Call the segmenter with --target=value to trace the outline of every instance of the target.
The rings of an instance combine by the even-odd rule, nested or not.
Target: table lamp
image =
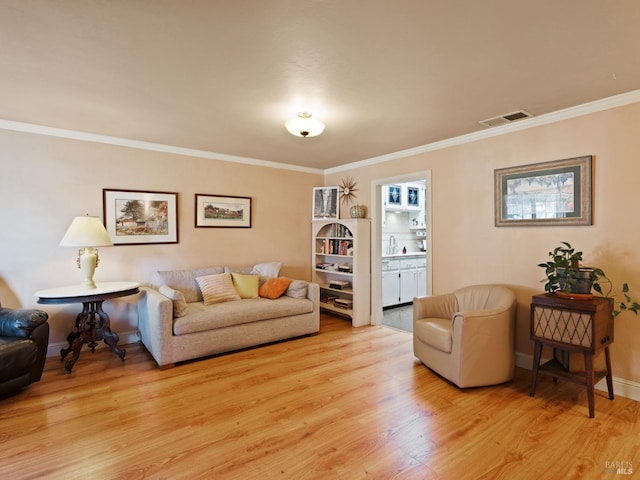
[[[77,262],[78,267],[81,271],[82,281],[80,289],[95,289],[96,285],[93,280],[94,273],[99,261],[98,252],[94,247],[103,246],[112,246],[113,244],[105,228],[99,218],[87,215],[75,217],[60,243],[60,246],[73,247],[79,247]]]

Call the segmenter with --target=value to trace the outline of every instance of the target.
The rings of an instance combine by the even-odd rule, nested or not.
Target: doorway
[[[388,323],[392,326],[405,330],[410,329],[412,322],[412,297],[432,294],[432,233],[431,179],[430,170],[399,176],[372,180],[371,217],[372,221],[371,260],[371,325],[380,325]],[[419,198],[414,197],[419,188]]]

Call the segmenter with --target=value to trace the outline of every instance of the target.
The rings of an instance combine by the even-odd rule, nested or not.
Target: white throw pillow
[[[308,282],[301,280],[295,280],[294,278],[285,293],[287,296],[295,298],[307,298]]]
[[[231,301],[240,300],[240,297],[233,284],[232,278],[230,273],[221,273],[223,274],[218,274],[196,277],[196,280],[199,286],[203,296],[205,305],[209,305]]]
[[[254,265],[253,269],[251,273],[259,275],[261,284],[270,278],[276,278],[279,276],[282,263],[280,262],[271,262],[269,263],[263,263]]]

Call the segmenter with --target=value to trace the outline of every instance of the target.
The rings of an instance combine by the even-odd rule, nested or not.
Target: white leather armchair
[[[413,308],[413,338],[414,354],[423,364],[461,388],[499,384],[510,380],[514,377],[515,359],[515,311],[516,303],[515,294],[507,287],[496,285],[477,285],[458,289],[452,293],[427,297],[414,297]]]

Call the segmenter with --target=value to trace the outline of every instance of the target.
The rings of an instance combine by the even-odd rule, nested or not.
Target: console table
[[[586,386],[590,419],[594,417],[594,386],[597,380],[606,377],[609,400],[614,398],[609,347],[614,339],[614,330],[612,312],[612,298],[596,297],[586,300],[580,300],[560,298],[555,293],[532,296],[531,311],[531,338],[534,342],[534,356],[530,396],[534,397],[538,373],[551,375],[556,382],[558,377]],[[570,372],[567,367],[557,360],[556,350],[583,353],[585,369],[584,373]],[[605,372],[594,372],[593,356],[604,349],[606,368]],[[554,351],[554,358],[543,365],[539,366],[543,346],[553,347]]]
[[[103,340],[109,346],[111,351],[120,357],[123,362],[126,351],[117,346],[119,339],[118,335],[110,330],[110,317],[102,310],[102,304],[105,300],[139,293],[139,284],[135,282],[107,282],[98,284],[95,289],[83,289],[78,286],[67,286],[38,291],[35,295],[38,299],[39,304],[56,304],[83,303],[83,309],[76,319],[76,330],[68,335],[67,340],[69,347],[61,349],[61,362],[69,353],[73,352],[72,356],[65,361],[65,370],[70,373],[79,356],[83,344],[87,343],[93,353],[99,341]]]

